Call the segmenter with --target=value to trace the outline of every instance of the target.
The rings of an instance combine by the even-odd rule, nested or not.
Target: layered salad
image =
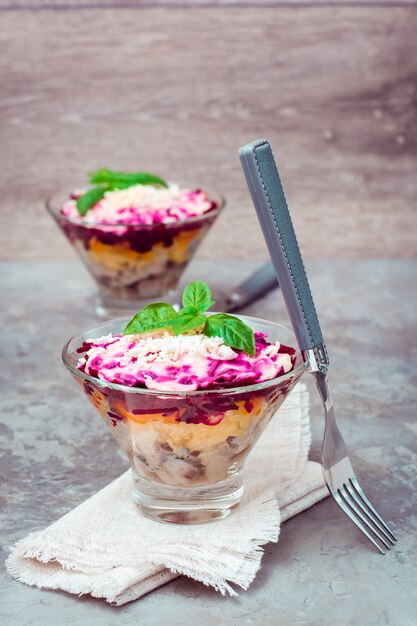
[[[270,341],[265,333],[254,331],[242,319],[224,314],[205,314],[212,303],[210,290],[205,283],[198,281],[186,287],[183,296],[183,308],[178,312],[168,304],[156,303],[143,308],[127,325],[123,332],[85,341],[77,351],[79,355],[78,369],[89,377],[82,382],[86,393],[112,430],[114,435],[130,458],[136,477],[165,485],[198,486],[219,483],[241,469],[245,457],[258,438],[269,420],[301,375],[300,358],[296,350],[277,341]]]
[[[101,290],[116,299],[131,300],[144,300],[160,296],[175,288],[179,278],[191,257],[218,214],[220,205],[203,189],[185,188],[169,183],[157,176],[145,172],[131,173],[117,172],[104,168],[90,174],[90,188],[76,190],[59,206],[54,216],[98,283]]]

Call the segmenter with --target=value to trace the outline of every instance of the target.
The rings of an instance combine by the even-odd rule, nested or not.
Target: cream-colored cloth
[[[46,529],[33,533],[16,544],[6,563],[9,573],[18,580],[32,586],[50,589],[59,589],[76,594],[91,594],[115,605],[120,605],[136,599],[181,574],[186,575],[213,587],[221,592],[236,595],[235,586],[247,589],[260,566],[264,544],[278,541],[281,522],[313,505],[328,494],[319,465],[306,460],[310,444],[310,430],[308,408],[308,393],[304,385],[299,384],[273,418],[247,461],[245,472],[245,493],[240,507],[225,520],[197,525],[175,525],[158,523],[140,515],[131,497],[132,481],[130,470]]]

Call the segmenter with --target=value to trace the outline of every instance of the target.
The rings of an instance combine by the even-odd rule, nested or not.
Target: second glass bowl
[[[177,299],[177,286],[181,276],[198,247],[218,216],[225,203],[223,197],[208,192],[209,199],[216,204],[216,207],[199,216],[175,222],[146,225],[142,224],[102,224],[86,220],[80,222],[61,213],[61,208],[73,192],[73,188],[62,188],[47,201],[47,209],[75,249],[97,284],[96,311],[99,316],[106,319],[126,315],[133,315],[147,304],[156,300],[163,300],[174,304]]]

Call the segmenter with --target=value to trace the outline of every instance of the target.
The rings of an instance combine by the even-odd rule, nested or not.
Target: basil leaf
[[[256,356],[254,333],[252,329],[239,319],[233,316],[226,314],[216,314],[207,317],[203,333],[207,336],[212,337],[218,337],[222,338],[225,344],[229,346],[243,351],[252,356]]]
[[[171,328],[172,322],[178,315],[176,311],[171,305],[164,303],[153,303],[146,306],[131,319],[123,331],[123,335],[125,335],[141,333],[161,328]]]
[[[195,316],[199,314],[198,310],[194,307],[192,306],[188,306],[182,308],[178,311],[179,315],[188,315]]]
[[[200,313],[204,312],[215,303],[211,298],[211,291],[208,285],[202,281],[195,281],[186,286],[183,293],[182,300],[183,306],[187,308],[191,307]]]
[[[192,330],[204,325],[206,322],[206,316],[199,314],[195,315],[189,314],[180,314],[172,321],[172,328],[175,334],[178,335],[187,331]]]
[[[122,185],[126,187],[135,185],[139,184],[144,185],[148,185],[159,186],[167,188],[168,184],[165,180],[153,174],[144,172],[138,173],[117,173],[113,180],[113,184],[117,186]]]
[[[113,180],[113,176],[114,172],[107,168],[102,168],[96,171],[89,174],[89,179],[92,184],[98,184],[107,183]]]
[[[88,211],[103,198],[107,188],[103,186],[99,186],[91,189],[78,198],[76,203],[78,212],[80,216],[85,216]]]
[[[124,188],[138,184],[147,185],[155,185],[165,187],[169,187],[165,180],[155,175],[145,172],[130,173],[118,172],[113,171],[107,168],[102,168],[89,175],[91,184],[99,184],[106,183],[111,189]]]

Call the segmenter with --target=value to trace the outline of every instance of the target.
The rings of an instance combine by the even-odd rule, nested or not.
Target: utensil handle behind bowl
[[[271,262],[269,261],[262,265],[258,270],[231,292],[231,293],[226,299],[224,310],[228,312],[239,309],[250,304],[273,289],[279,287],[277,280],[275,270]]]

